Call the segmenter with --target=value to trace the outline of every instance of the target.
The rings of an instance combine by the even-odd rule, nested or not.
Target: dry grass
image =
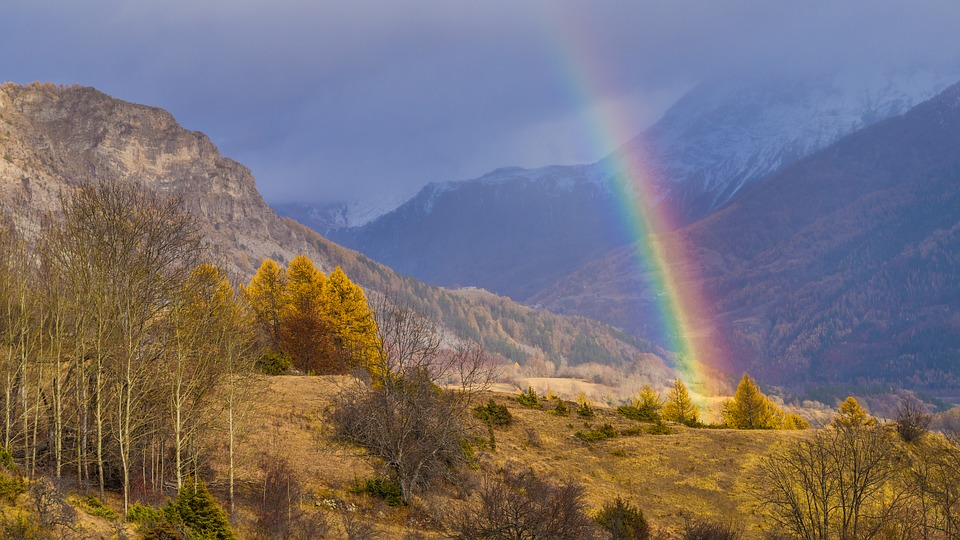
[[[511,427],[496,430],[496,451],[478,450],[478,462],[480,470],[495,470],[505,466],[528,467],[552,479],[577,481],[585,487],[588,506],[594,510],[617,495],[640,505],[648,519],[658,527],[675,528],[683,524],[683,515],[721,519],[734,517],[746,527],[747,538],[761,537],[756,502],[750,491],[757,462],[779,442],[805,436],[799,432],[692,429],[673,425],[673,434],[623,436],[587,444],[574,436],[575,431],[594,429],[608,422],[620,431],[649,426],[620,417],[613,410],[597,407],[594,418],[581,418],[574,413],[564,418],[551,413],[555,401],[549,401],[542,410],[520,407],[512,394],[494,393],[482,397],[507,404],[515,419]],[[359,449],[334,443],[323,412],[348,378],[284,376],[254,379],[256,407],[248,414],[238,477],[242,483],[257,483],[256,459],[261,452],[275,452],[287,458],[306,481],[316,500],[333,499],[356,505],[360,516],[376,522],[377,529],[387,537],[401,537],[408,524],[429,522],[428,510],[391,508],[367,496],[348,492],[355,480],[370,478],[376,473],[376,462],[363,456]],[[437,494],[425,507],[449,506],[448,495]],[[331,520],[340,520],[337,512],[321,507]]]

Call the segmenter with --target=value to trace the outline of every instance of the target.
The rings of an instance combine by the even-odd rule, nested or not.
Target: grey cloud
[[[621,103],[639,132],[669,104],[671,96],[701,79],[734,71],[832,69],[875,63],[905,65],[954,61],[960,42],[953,25],[960,11],[952,2],[875,0],[788,2],[763,0],[697,1],[556,0],[456,2],[445,0],[264,1],[240,0],[143,2],[131,0],[96,0],[79,3],[16,0],[4,9],[5,31],[0,37],[0,62],[0,79],[21,82],[40,80],[93,85],[117,97],[167,108],[188,128],[207,132],[226,154],[252,167],[267,200],[352,199],[378,192],[408,192],[429,181],[470,178],[505,165],[532,166],[597,159],[607,151],[581,132],[587,97]],[[577,80],[589,76],[589,97]]]

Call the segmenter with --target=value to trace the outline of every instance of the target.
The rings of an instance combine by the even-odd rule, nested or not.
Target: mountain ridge
[[[669,358],[668,352],[638,340],[628,339],[605,325],[582,318],[565,318],[535,311],[503,299],[481,302],[417,282],[350,250],[337,245],[301,225],[278,217],[261,198],[249,169],[223,156],[204,134],[183,129],[167,111],[118,100],[91,88],[36,83],[24,86],[9,84],[0,87],[0,199],[6,218],[28,233],[37,233],[42,214],[58,209],[60,194],[86,181],[136,182],[145,189],[182,196],[186,209],[199,217],[202,229],[217,257],[228,263],[237,279],[249,277],[264,257],[284,263],[297,254],[306,254],[327,274],[339,265],[364,289],[394,296],[442,322],[454,334],[483,342],[491,351],[520,364],[533,357],[547,359],[558,365],[579,363],[571,354],[578,338],[594,344],[613,364],[642,368],[662,379],[670,375],[663,358]]]

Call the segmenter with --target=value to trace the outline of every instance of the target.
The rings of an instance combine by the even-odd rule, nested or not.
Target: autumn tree
[[[287,302],[286,295],[286,271],[272,259],[265,259],[249,283],[244,289],[245,296],[256,316],[267,346],[276,351],[280,351],[281,335],[281,314]]]
[[[783,426],[784,414],[782,410],[765,395],[761,392],[755,382],[748,374],[744,374],[732,399],[725,404],[723,415],[723,419],[728,426],[735,429],[778,429]]]
[[[680,379],[676,379],[673,384],[666,397],[662,412],[663,419],[693,426],[699,422],[699,408],[693,403],[685,384]]]
[[[286,282],[285,303],[280,315],[279,335],[281,349],[290,356],[293,365],[302,372],[319,374],[340,373],[346,371],[350,361],[335,344],[334,325],[325,303],[324,290],[327,279],[314,265],[310,259],[302,255],[297,255],[289,264],[286,270]]]
[[[836,428],[840,428],[866,426],[873,426],[878,424],[877,420],[866,411],[853,396],[848,396],[839,406],[836,414],[832,420],[831,425]]]
[[[377,322],[362,289],[350,280],[341,268],[337,267],[329,276],[323,288],[324,307],[329,318],[332,322],[337,347],[350,354],[358,366],[372,370],[379,360],[381,344],[378,338]]]

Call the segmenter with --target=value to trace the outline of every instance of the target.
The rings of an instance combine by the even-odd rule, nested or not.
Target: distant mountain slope
[[[245,280],[266,256],[285,262],[298,253],[309,255],[326,273],[339,265],[369,292],[390,294],[439,319],[454,333],[483,342],[490,350],[520,363],[531,357],[541,357],[559,365],[601,359],[612,364],[648,366],[648,372],[669,376],[662,359],[666,352],[595,322],[536,311],[501,298],[474,299],[423,284],[329,241],[298,223],[277,217],[259,195],[249,169],[223,156],[204,134],[184,130],[167,111],[117,100],[94,89],[35,83],[27,86],[0,85],[0,201],[5,219],[12,220],[28,232],[36,232],[41,214],[58,210],[60,193],[72,189],[78,182],[110,180],[141,183],[143,188],[182,195],[187,209],[199,216],[210,244]]]
[[[960,397],[960,122],[960,84],[906,113],[858,132],[748,188],[724,209],[685,229],[671,234],[692,245],[707,296],[713,298],[713,310],[727,336],[738,346],[738,366],[785,384],[834,382],[889,383],[926,389],[948,397]],[[643,290],[643,270],[626,247],[568,277],[555,289],[534,299],[556,310],[603,315],[646,303],[654,292]],[[615,286],[593,279],[598,274],[608,276]]]
[[[539,292],[553,288],[565,274],[628,242],[616,197],[610,187],[609,158],[593,165],[555,166],[529,170],[508,167],[471,181],[431,184],[398,208],[358,227],[328,228],[329,237],[394,268],[432,284],[479,286],[527,303],[536,303]],[[858,129],[906,110],[948,86],[948,75],[924,72],[896,72],[870,78],[827,76],[812,79],[760,77],[742,77],[711,81],[698,86],[676,103],[659,122],[617,151],[633,155],[648,168],[646,179],[654,183],[659,202],[683,224],[692,222],[720,207],[746,186]],[[294,216],[302,214],[294,209],[280,210]],[[630,326],[625,318],[614,324]]]

